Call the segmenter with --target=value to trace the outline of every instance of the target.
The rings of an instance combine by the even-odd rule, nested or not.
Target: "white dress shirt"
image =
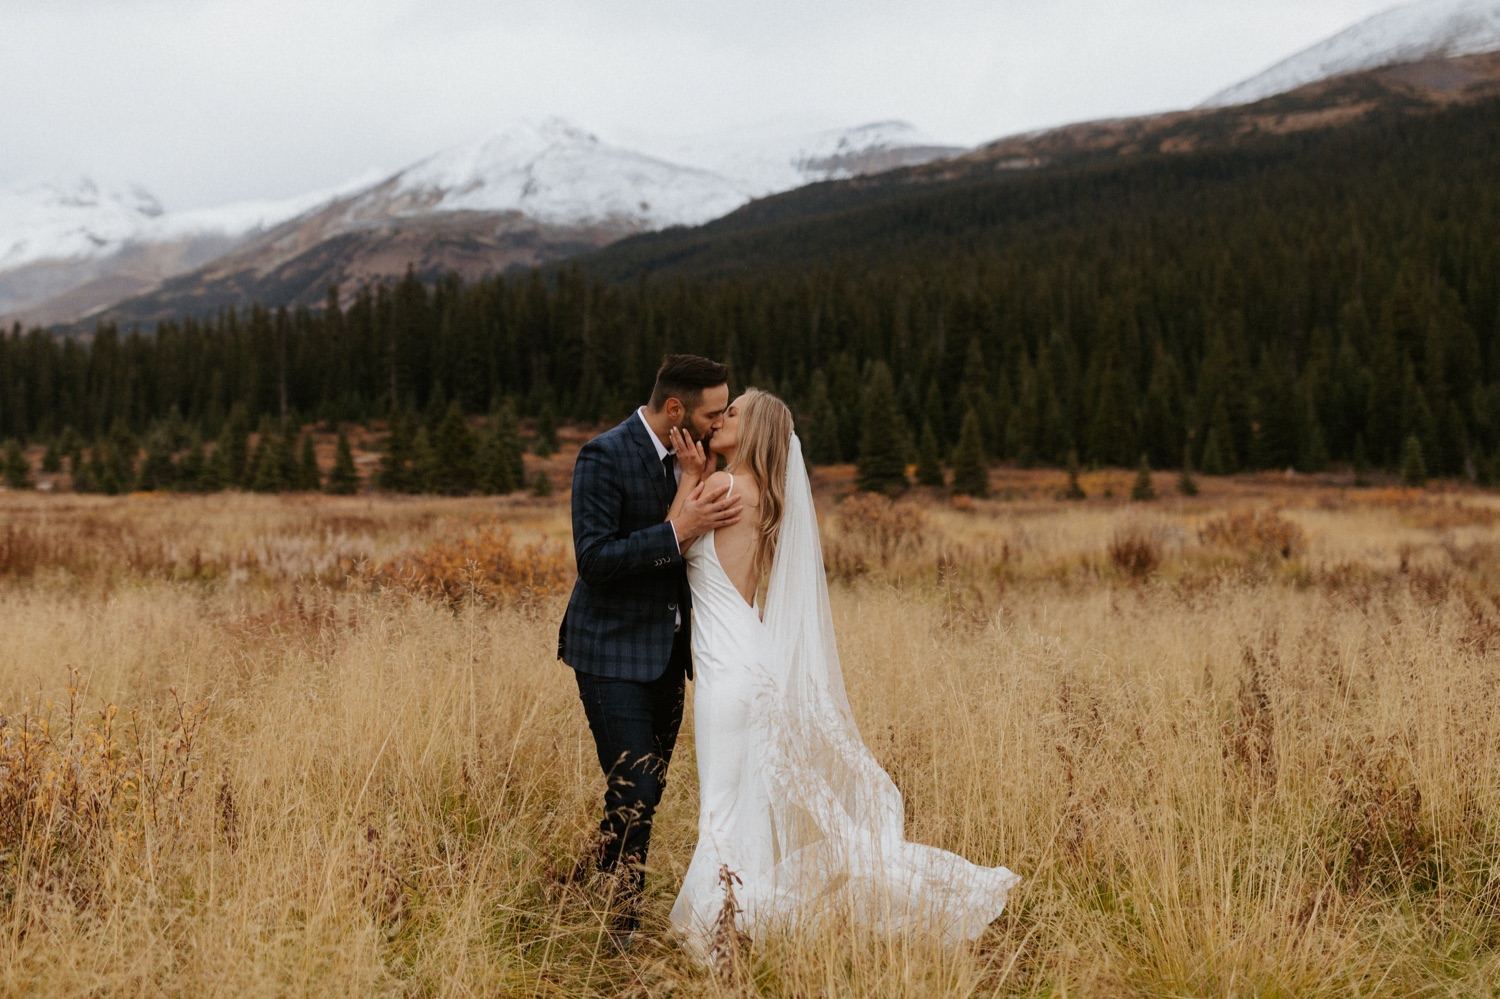
[[[643,406],[637,409],[637,414],[647,431],[648,436],[655,447],[659,464],[664,461],[670,453],[675,456],[675,452],[669,451],[645,418],[645,407]],[[680,483],[682,472],[681,464],[674,460],[673,467],[674,482]]]
[[[667,449],[645,418],[645,406],[637,409],[637,414],[656,450],[658,462],[664,462],[668,455],[675,454]],[[682,472],[681,464],[675,459],[672,464],[674,482],[680,483]],[[681,613],[680,609],[676,611],[675,622],[677,628],[681,627]],[[681,553],[680,539],[677,538],[675,524],[672,524],[674,539]]]

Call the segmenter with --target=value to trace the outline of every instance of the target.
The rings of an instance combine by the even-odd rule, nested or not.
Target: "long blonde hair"
[[[784,402],[770,393],[754,388],[746,388],[740,414],[740,434],[735,463],[748,471],[761,487],[759,531],[752,565],[757,578],[768,572],[774,558],[777,538],[785,504],[785,487],[787,463],[793,426],[792,414]]]

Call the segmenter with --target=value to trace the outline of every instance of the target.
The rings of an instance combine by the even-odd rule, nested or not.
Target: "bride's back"
[[[743,514],[735,524],[717,529],[714,533],[714,547],[720,564],[728,578],[747,603],[753,604],[759,581],[755,571],[755,558],[761,523],[761,487],[752,475],[741,472],[732,475],[731,495],[741,497]],[[708,492],[731,481],[731,474],[726,472],[716,472],[708,479]]]

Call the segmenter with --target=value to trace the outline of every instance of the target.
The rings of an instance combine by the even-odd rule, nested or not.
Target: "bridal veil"
[[[790,442],[783,514],[762,616],[779,658],[776,690],[769,692],[760,737],[759,767],[770,804],[773,863],[770,879],[749,892],[746,911],[753,923],[782,918],[833,918],[884,932],[930,932],[950,942],[977,937],[1003,910],[1008,890],[1021,880],[1004,867],[982,868],[953,853],[904,840],[904,808],[901,794],[862,740],[850,709],[839,660],[812,491],[799,440],[794,433]]]

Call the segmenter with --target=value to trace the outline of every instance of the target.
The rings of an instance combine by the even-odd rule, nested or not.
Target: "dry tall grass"
[[[829,932],[754,941],[722,975],[701,969],[659,935],[694,842],[696,794],[689,721],[654,840],[648,920],[658,936],[622,959],[603,945],[596,886],[568,883],[593,831],[601,782],[570,676],[552,658],[566,568],[566,501],[0,496],[0,993],[55,995],[1492,995],[1500,961],[1500,506],[1485,497],[1214,488],[1204,498],[1149,506],[1025,499],[922,508],[821,500],[847,682],[865,737],[907,796],[909,836],[1024,875],[1006,913],[976,945],[946,952],[920,940],[861,939]]]

